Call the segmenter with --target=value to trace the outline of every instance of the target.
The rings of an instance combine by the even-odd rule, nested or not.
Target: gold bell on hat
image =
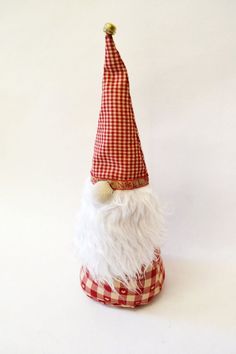
[[[104,26],[103,31],[108,34],[113,35],[116,33],[116,26],[111,23],[106,23]]]

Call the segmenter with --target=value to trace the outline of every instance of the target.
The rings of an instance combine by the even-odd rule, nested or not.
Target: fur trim
[[[155,258],[155,250],[161,246],[163,242],[163,219],[160,207],[149,185],[138,189],[122,191],[118,190],[114,191],[110,200],[103,204],[97,203],[93,196],[93,185],[89,178],[86,182],[82,197],[82,202],[78,216],[77,229],[76,235],[74,240],[76,251],[80,258],[84,266],[88,268],[95,281],[102,282],[107,282],[111,287],[114,279],[118,279],[128,285],[127,278],[133,278],[140,273],[142,266],[148,267]]]

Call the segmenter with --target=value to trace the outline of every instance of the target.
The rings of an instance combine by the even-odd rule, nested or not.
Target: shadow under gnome
[[[115,32],[115,26],[107,23],[104,28],[106,35],[105,61],[103,78],[102,99],[90,176],[85,185],[79,214],[77,232],[75,240],[79,255],[83,265],[80,272],[81,285],[86,294],[95,300],[109,305],[125,307],[134,307],[148,303],[161,291],[165,276],[165,272],[160,249],[163,238],[163,220],[159,205],[149,184],[149,178],[142,150],[131,101],[127,69],[116,48],[112,37]]]

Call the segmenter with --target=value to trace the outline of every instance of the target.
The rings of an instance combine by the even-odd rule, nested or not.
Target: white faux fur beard
[[[101,282],[107,282],[112,288],[114,279],[119,279],[131,288],[132,284],[126,280],[133,278],[140,273],[142,266],[148,267],[155,257],[155,249],[160,248],[163,240],[163,220],[159,205],[149,185],[144,187],[131,190],[118,190],[114,191],[110,200],[105,203],[99,203],[94,200],[93,193],[94,186],[88,178],[82,196],[82,201],[78,217],[77,230],[75,241],[76,249],[82,262],[83,266],[87,267],[94,280]]]

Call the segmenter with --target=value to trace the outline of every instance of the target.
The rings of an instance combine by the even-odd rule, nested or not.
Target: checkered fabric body
[[[115,291],[106,283],[99,283],[94,281],[88,269],[82,266],[80,273],[81,286],[87,296],[103,304],[114,306],[134,308],[138,306],[147,304],[161,291],[165,278],[165,271],[162,259],[158,250],[156,258],[145,271],[143,270],[140,275],[136,277],[135,282],[137,284],[136,291],[131,291],[121,282],[117,280],[113,281]]]
[[[129,82],[127,70],[115,46],[112,35],[107,34],[106,37],[105,63],[104,68],[103,82],[102,101],[95,143],[91,174],[91,182],[95,183],[100,180],[110,181],[113,189],[131,189],[144,186],[148,184],[148,175],[142,150],[138,130],[136,124],[130,95]]]

